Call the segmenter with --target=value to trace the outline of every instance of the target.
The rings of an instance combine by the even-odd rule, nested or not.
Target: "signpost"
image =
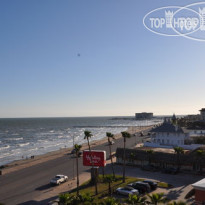
[[[93,166],[98,167],[105,167],[106,165],[106,151],[96,150],[91,150],[91,152],[88,150],[84,150],[83,153],[83,165],[86,166],[92,166],[92,162],[93,164]]]

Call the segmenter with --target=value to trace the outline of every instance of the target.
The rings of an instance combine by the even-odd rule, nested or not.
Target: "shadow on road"
[[[46,185],[43,185],[39,187],[35,188],[37,189],[34,189],[40,191],[48,189],[54,186],[53,184],[53,186],[49,184],[44,184]]]

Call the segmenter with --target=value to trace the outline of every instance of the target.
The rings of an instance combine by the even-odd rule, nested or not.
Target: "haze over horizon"
[[[1,0],[0,5],[0,23],[1,27],[0,50],[0,92],[1,96],[0,107],[0,118],[33,117],[66,117],[89,116],[133,116],[137,112],[152,112],[156,115],[175,115],[199,114],[199,110],[205,106],[205,98],[203,94],[205,70],[204,65],[204,56],[205,42],[199,42],[180,37],[170,37],[157,35],[147,30],[143,24],[143,17],[149,12],[154,9],[165,6],[177,5],[182,6],[197,2],[192,0],[172,1],[148,0],[140,1],[132,0],[128,2],[124,0],[100,1],[89,0],[85,1],[79,0],[74,1],[60,0],[34,0],[29,1],[23,0],[16,1],[10,0]]]

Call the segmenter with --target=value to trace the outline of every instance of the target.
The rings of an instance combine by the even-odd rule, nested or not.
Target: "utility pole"
[[[75,152],[73,152],[73,180],[75,180],[75,162],[74,158],[75,156]],[[74,148],[74,142],[75,144],[74,139],[74,133],[73,136],[73,150]]]
[[[133,130],[133,134],[135,135],[135,147],[137,144],[137,135],[136,131],[134,132]]]

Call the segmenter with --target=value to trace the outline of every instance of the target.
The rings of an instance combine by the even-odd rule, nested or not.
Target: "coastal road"
[[[59,158],[51,160],[26,168],[4,175],[0,175],[0,203],[4,203],[6,205],[12,205],[23,204],[27,205],[38,204],[44,204],[46,203],[35,202],[35,198],[42,194],[41,190],[45,190],[50,187],[49,181],[57,174],[63,174],[68,175],[69,179],[73,178],[73,159],[71,155],[66,155]],[[126,147],[134,147],[135,143],[139,143],[147,137],[133,137],[127,140]],[[109,148],[108,143],[104,143],[104,144],[93,146],[92,149],[99,150],[105,150],[108,158],[109,152]],[[123,140],[124,139],[120,138],[116,140],[115,139],[115,143],[116,144],[112,145],[112,150],[115,151],[117,147],[123,147]],[[91,169],[82,165],[82,158],[80,158],[79,163],[79,173],[85,172]]]

